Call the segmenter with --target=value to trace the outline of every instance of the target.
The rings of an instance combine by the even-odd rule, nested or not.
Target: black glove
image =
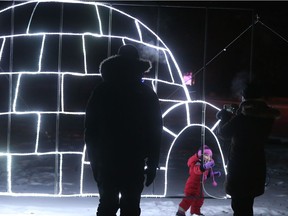
[[[228,121],[233,115],[232,113],[224,109],[222,109],[216,113],[216,118],[221,120],[224,121]]]
[[[156,173],[157,167],[150,167],[150,168],[148,167],[145,171],[146,177],[145,186],[147,186],[147,187],[152,184],[156,176]]]

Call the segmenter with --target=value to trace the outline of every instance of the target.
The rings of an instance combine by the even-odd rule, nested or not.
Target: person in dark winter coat
[[[100,65],[100,70],[103,80],[93,91],[91,95],[86,108],[85,129],[85,139],[88,155],[94,176],[99,192],[100,198],[97,210],[97,216],[115,216],[120,207],[120,216],[139,216],[141,211],[139,205],[144,185],[149,186],[154,180],[159,161],[160,147],[162,132],[162,116],[159,101],[155,92],[148,86],[143,83],[142,79],[144,72],[149,71],[151,67],[150,61],[146,61],[139,58],[138,50],[133,45],[124,45],[120,47],[117,55],[112,56],[102,61]]]
[[[242,101],[238,109],[235,114],[233,114],[224,109],[223,109],[217,113],[216,117],[221,120],[218,129],[219,136],[225,139],[230,139],[230,149],[228,157],[227,172],[225,188],[227,194],[231,196],[231,206],[235,216],[253,216],[253,210],[254,198],[263,194],[265,189],[266,170],[265,145],[268,141],[269,135],[274,122],[280,115],[279,111],[267,105],[263,98],[262,87],[256,82],[254,81],[249,83],[242,93]]]
[[[201,183],[202,177],[204,181],[208,178],[212,176],[213,180],[213,186],[217,186],[214,176],[220,177],[222,172],[218,171],[213,171],[212,167],[215,165],[213,158],[212,159],[213,154],[211,149],[205,144],[204,149],[203,159],[204,163],[201,162],[202,149],[199,149],[197,153],[193,154],[187,161],[187,165],[189,168],[189,176],[185,184],[184,192],[185,196],[179,204],[178,210],[175,216],[185,216],[185,212],[190,208],[190,212],[191,216],[198,216],[203,215],[201,212],[201,208],[204,202],[204,195]]]

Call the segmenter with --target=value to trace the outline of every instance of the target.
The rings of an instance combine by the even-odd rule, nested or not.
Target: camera
[[[223,110],[224,109],[229,112],[233,114],[235,114],[238,108],[239,108],[237,104],[224,104],[223,106]]]

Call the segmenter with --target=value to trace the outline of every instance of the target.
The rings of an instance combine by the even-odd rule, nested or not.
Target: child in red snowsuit
[[[214,176],[219,176],[222,174],[219,172],[213,172],[212,168],[215,164],[212,158],[212,151],[209,147],[205,145],[204,148],[204,153],[203,158],[204,162],[201,166],[201,154],[202,150],[201,149],[196,153],[189,158],[187,164],[189,168],[189,176],[187,180],[185,185],[184,192],[185,196],[180,203],[176,216],[185,216],[185,212],[190,208],[191,216],[203,215],[200,210],[204,202],[204,194],[201,185],[202,173],[204,182],[208,177],[213,176],[213,185],[216,186],[217,184],[214,179]]]

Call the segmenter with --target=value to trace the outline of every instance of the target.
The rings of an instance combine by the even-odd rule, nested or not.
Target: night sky
[[[288,63],[288,7],[286,2],[258,1],[225,1],[221,2],[217,1],[206,1],[202,2],[196,1],[167,1],[149,2],[110,2],[113,6],[122,10],[138,18],[158,34],[173,52],[180,67],[183,72],[193,71],[195,78],[195,90],[199,92],[204,88],[206,96],[233,97],[237,97],[242,84],[242,80],[254,77],[262,82],[265,87],[267,96],[274,97],[288,97],[287,83],[288,73],[287,69]],[[252,27],[252,22],[256,23]]]

